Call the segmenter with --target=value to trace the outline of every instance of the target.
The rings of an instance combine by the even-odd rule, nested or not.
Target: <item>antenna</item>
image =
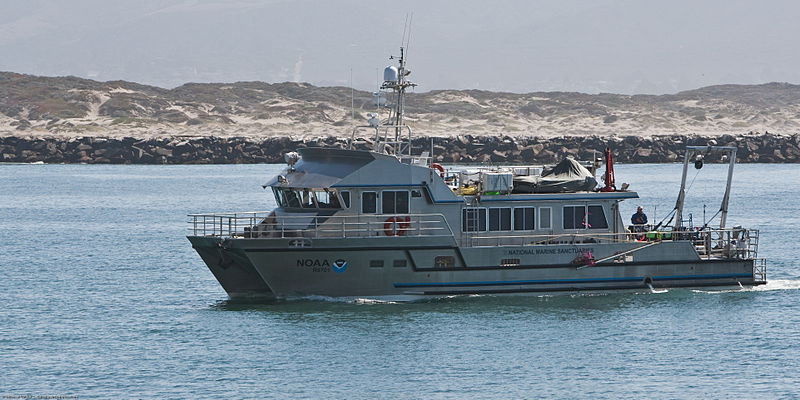
[[[404,25],[404,29],[403,34],[401,38],[401,48],[405,46],[404,45],[406,40],[406,34],[408,27],[409,18],[409,14],[407,13],[405,18]]]
[[[355,119],[354,100],[354,94],[353,79],[353,75],[352,66],[350,69],[350,76],[351,96],[351,118],[354,124]]]
[[[406,59],[408,56],[409,48],[411,33],[411,26],[413,19],[413,12],[409,14],[411,15],[407,17],[407,22],[408,26],[407,28],[408,32],[408,36],[406,37],[405,50]]]

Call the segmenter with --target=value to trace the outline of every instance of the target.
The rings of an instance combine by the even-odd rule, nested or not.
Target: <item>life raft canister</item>
[[[410,225],[410,217],[404,217],[396,216],[386,219],[384,226],[384,232],[386,236],[405,236],[408,229]]]

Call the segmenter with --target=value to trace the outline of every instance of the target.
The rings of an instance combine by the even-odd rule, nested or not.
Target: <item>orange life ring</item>
[[[445,170],[442,165],[441,165],[438,163],[432,163],[430,167],[430,168],[438,170],[439,172],[440,177],[444,178]]]
[[[408,229],[410,225],[410,217],[402,217],[396,216],[386,219],[384,225],[384,232],[386,236],[405,236]]]

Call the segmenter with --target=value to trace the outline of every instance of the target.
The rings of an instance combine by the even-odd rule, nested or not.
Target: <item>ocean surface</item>
[[[274,199],[259,186],[284,167],[277,165],[142,166],[98,165],[0,165],[0,396],[76,396],[80,398],[426,398],[800,398],[800,165],[737,164],[728,223],[762,230],[758,256],[768,258],[768,285],[755,289],[720,291],[671,289],[664,293],[637,292],[510,297],[502,296],[457,297],[410,303],[316,299],[254,303],[230,301],[185,238],[189,226],[186,214],[197,212],[270,210]],[[679,188],[681,165],[617,165],[617,183],[629,182],[642,198],[623,203],[626,217],[642,204],[651,221],[658,221],[672,209]],[[696,225],[716,212],[725,186],[725,165],[707,165],[698,175],[691,169],[687,209]]]

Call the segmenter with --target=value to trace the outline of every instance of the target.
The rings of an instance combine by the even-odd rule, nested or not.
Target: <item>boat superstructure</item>
[[[766,282],[766,263],[757,257],[758,230],[725,227],[730,180],[723,201],[720,227],[683,227],[681,217],[685,192],[682,186],[674,213],[677,219],[674,225],[632,227],[625,224],[620,213],[620,202],[638,197],[637,192],[615,189],[609,151],[605,187],[597,188],[595,177],[596,159],[584,164],[568,158],[556,166],[487,166],[455,171],[431,162],[430,154],[422,150],[415,156],[411,144],[411,130],[402,122],[403,94],[410,84],[402,50],[398,67],[386,68],[382,88],[394,92],[392,115],[386,121],[371,113],[367,128],[376,131],[370,150],[354,150],[355,132],[349,149],[306,148],[287,155],[287,170],[264,185],[276,197],[277,209],[261,212],[191,215],[190,242],[230,296],[320,296],[410,299],[431,296],[491,293],[517,293],[681,287],[758,285]],[[731,176],[736,149],[724,147],[689,147],[684,166],[684,183],[689,161],[718,151],[729,155]]]

